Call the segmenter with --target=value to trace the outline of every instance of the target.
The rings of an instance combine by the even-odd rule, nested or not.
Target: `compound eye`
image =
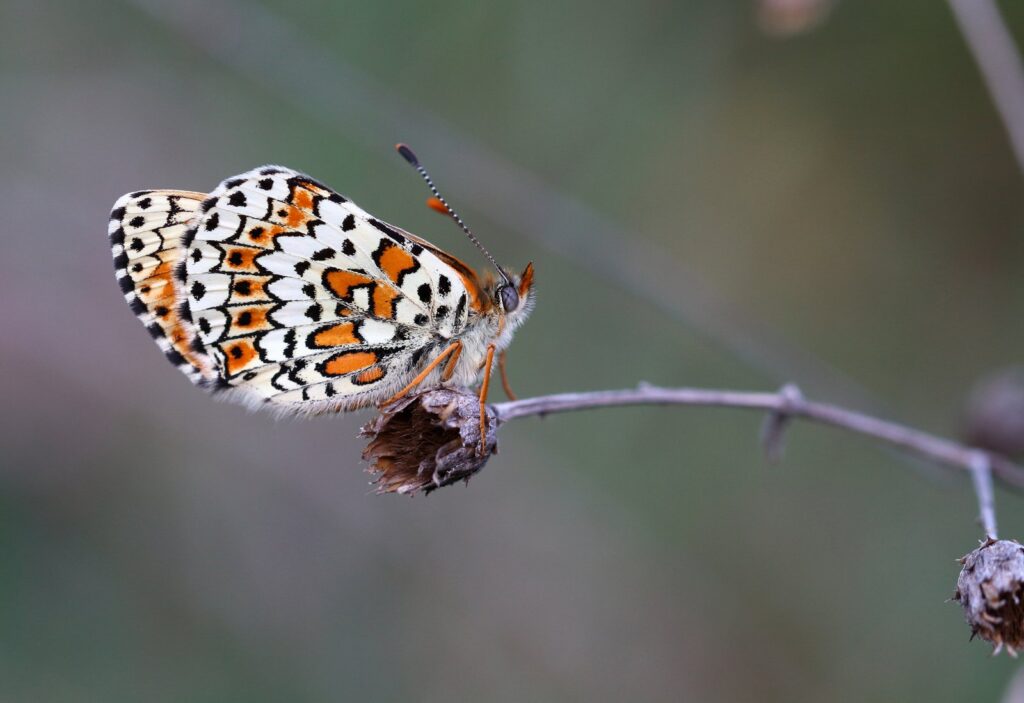
[[[505,312],[509,312],[515,310],[519,305],[519,295],[515,287],[507,285],[501,287],[498,292],[501,304]]]

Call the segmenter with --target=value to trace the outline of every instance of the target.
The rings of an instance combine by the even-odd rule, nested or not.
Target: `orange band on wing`
[[[260,273],[261,269],[255,265],[254,260],[256,255],[262,253],[261,250],[246,246],[241,247],[230,247],[225,249],[225,255],[223,261],[223,267],[232,272],[255,273]]]
[[[384,370],[379,366],[373,366],[358,374],[354,379],[354,383],[358,385],[364,385],[375,382],[384,376]]]
[[[264,331],[271,328],[271,325],[267,319],[268,312],[272,309],[272,305],[263,305],[261,306],[251,306],[238,309],[233,313],[231,326],[233,331],[237,334],[239,332],[248,333],[260,331]]]
[[[362,341],[354,334],[355,328],[354,323],[348,322],[334,325],[319,331],[313,336],[313,343],[319,347],[332,347],[357,344]]]
[[[225,356],[226,368],[229,376],[235,375],[258,355],[251,339],[244,339],[237,341],[222,345],[222,350]]]
[[[417,263],[413,256],[404,249],[394,244],[389,244],[378,257],[378,264],[383,272],[395,283],[399,284],[403,274],[417,268]]]
[[[389,287],[379,284],[374,287],[372,302],[372,314],[376,317],[382,319],[393,319],[395,315],[395,299],[399,297],[399,294]]]
[[[373,365],[377,360],[377,355],[372,352],[358,352],[354,351],[340,354],[335,356],[327,361],[324,365],[323,369],[325,375],[334,376],[338,376],[343,375],[364,369]]]
[[[351,300],[352,288],[367,285],[373,283],[373,279],[365,275],[343,270],[331,270],[326,273],[324,280],[327,286],[339,299],[348,301]]]
[[[308,190],[300,189],[295,189],[292,201],[295,206],[303,210],[312,211],[313,207],[313,202],[311,194]]]

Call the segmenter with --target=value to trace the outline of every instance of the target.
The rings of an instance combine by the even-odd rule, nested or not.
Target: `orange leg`
[[[436,357],[408,384],[400,391],[380,405],[388,405],[400,399],[420,384],[440,362],[461,347],[461,343],[457,341],[451,344],[447,347]]]
[[[486,455],[487,425],[486,402],[495,350],[495,346],[492,344],[487,347],[487,353],[484,368],[484,373],[479,398],[480,430],[481,435],[480,442],[480,452],[481,456]]]
[[[462,345],[461,341],[456,341],[455,343],[457,347],[449,359],[442,374],[442,381],[447,382],[453,374],[462,350]]]
[[[511,389],[508,379],[506,369],[506,352],[502,351],[499,356],[499,369],[503,388],[506,395],[510,400],[516,400],[517,398]]]

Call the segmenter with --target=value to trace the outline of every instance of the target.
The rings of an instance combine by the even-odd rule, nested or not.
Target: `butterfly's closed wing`
[[[176,288],[198,337],[194,345],[212,360],[222,384],[248,400],[270,401],[278,409],[312,412],[359,407],[381,400],[407,381],[422,358],[464,328],[479,295],[474,277],[456,269],[396,228],[379,221],[343,197],[304,175],[279,167],[264,167],[223,182],[200,206],[181,249]]]

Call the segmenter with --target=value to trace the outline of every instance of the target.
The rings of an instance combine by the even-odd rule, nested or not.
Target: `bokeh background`
[[[519,395],[658,384],[768,389],[796,380],[805,392],[949,435],[958,434],[965,396],[977,378],[1021,359],[1024,339],[1024,242],[1020,168],[947,5],[929,0],[849,0],[791,24],[752,1],[347,2],[112,0],[5,0],[0,6],[0,397],[0,701],[816,701],[999,700],[1015,665],[973,642],[951,597],[960,555],[977,545],[974,499],[965,476],[911,462],[857,438],[805,424],[794,427],[784,463],[769,467],[759,455],[757,415],[715,409],[614,409],[513,423],[502,432],[502,451],[474,481],[424,497],[374,496],[359,458],[362,414],[282,422],[207,398],[168,364],[126,307],[113,278],[106,233],[109,206],[123,192],[149,187],[212,189],[221,179],[263,163],[285,163],[331,184],[367,209],[478,264],[483,260],[455,228],[423,207],[423,184],[391,149],[395,141],[411,142],[455,205],[502,262],[536,264],[540,304],[511,349],[511,376]],[[1021,497],[998,492],[1003,535],[1024,537]],[[1010,28],[1024,37],[1024,5],[1003,3]]]

